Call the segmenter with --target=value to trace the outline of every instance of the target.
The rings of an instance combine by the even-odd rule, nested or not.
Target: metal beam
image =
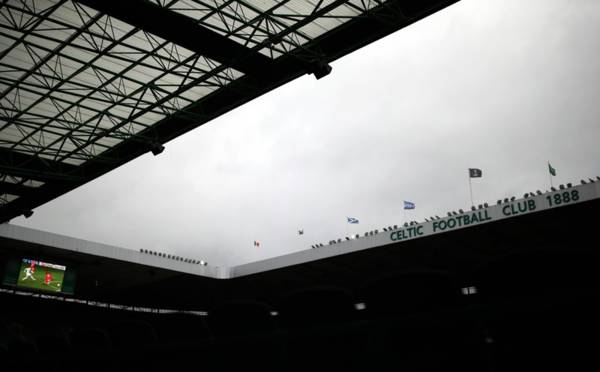
[[[194,19],[154,4],[148,1],[142,0],[111,1],[103,0],[75,0],[79,3],[83,4],[103,13],[186,48],[196,53],[247,74],[258,76],[264,75],[276,67],[274,62],[269,58],[198,24]]]
[[[5,174],[23,178],[45,182],[54,181],[59,181],[76,182],[81,180],[79,173],[79,167],[69,164],[55,161],[15,151],[2,148],[0,151],[0,174]]]
[[[21,196],[28,196],[35,192],[37,188],[28,187],[21,184],[17,184],[8,182],[4,182],[0,181],[0,194],[4,194],[4,193]]]

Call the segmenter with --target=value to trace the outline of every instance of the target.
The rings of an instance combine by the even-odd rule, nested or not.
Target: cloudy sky
[[[212,264],[230,266],[309,248],[311,244],[404,222],[403,199],[417,205],[405,218],[416,220],[470,206],[467,167],[482,168],[484,177],[472,180],[475,203],[494,202],[499,198],[549,188],[547,160],[558,170],[554,183],[578,182],[581,178],[600,175],[600,40],[600,2],[593,0],[465,0],[333,63],[333,72],[321,81],[307,75],[166,144],[166,150],[157,157],[147,154],[39,208],[30,219],[17,218],[11,223],[133,249],[146,248],[206,260]],[[359,225],[347,225],[346,216],[360,219]],[[253,240],[261,241],[261,247],[254,247]],[[303,227],[305,235],[296,234]]]

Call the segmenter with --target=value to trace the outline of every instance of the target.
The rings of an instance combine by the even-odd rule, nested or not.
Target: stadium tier
[[[521,250],[555,248],[562,242],[568,246],[584,238],[583,227],[591,222],[582,217],[592,214],[600,196],[600,181],[530,196],[421,223],[378,231],[316,248],[309,247],[301,251],[233,267],[218,267],[201,260],[188,258],[141,249],[136,251],[82,240],[8,224],[0,225],[0,250],[4,268],[4,284],[22,289],[25,284],[34,289],[42,285],[44,278],[14,281],[25,275],[24,271],[32,260],[58,265],[70,280],[69,288],[78,298],[132,305],[195,310],[205,310],[230,291],[242,293],[257,292],[250,297],[273,299],[277,294],[299,287],[325,284],[340,285],[356,290],[365,278],[373,278],[399,268],[411,269],[418,268],[449,270],[463,274],[477,264],[499,255]],[[262,284],[251,290],[237,283],[248,283],[256,280]],[[201,296],[182,295],[188,291],[206,294]],[[42,275],[42,267],[34,274]],[[12,281],[5,278],[10,275],[12,269]]]
[[[184,368],[190,359],[201,360],[205,368],[229,367],[304,370],[317,363],[324,368],[385,368],[394,365],[410,371],[424,370],[509,371],[527,369],[582,368],[595,362],[600,298],[600,254],[595,248],[596,215],[600,209],[600,183],[589,183],[414,225],[276,258],[233,268],[219,268],[147,254],[4,224],[0,229],[0,252],[4,281],[0,295],[0,352],[5,366],[18,366],[24,356],[34,363],[57,363],[64,370],[76,370],[84,363],[93,362],[96,370],[112,370]],[[37,281],[46,280],[46,267],[65,272],[62,288],[71,286],[72,291],[49,292],[41,282],[37,288],[19,284],[34,265]],[[9,283],[13,268],[17,271],[15,282]]]

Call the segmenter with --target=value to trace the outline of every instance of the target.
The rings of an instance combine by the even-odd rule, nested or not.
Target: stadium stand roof
[[[101,0],[11,0],[0,3],[0,223],[21,215],[28,216],[33,209],[149,151],[156,155],[164,149],[164,143],[304,74],[321,78],[331,71],[330,62],[456,2],[458,0],[387,0],[260,0],[154,0],[105,1]]]

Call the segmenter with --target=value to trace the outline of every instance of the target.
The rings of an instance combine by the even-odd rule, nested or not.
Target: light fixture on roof
[[[489,206],[490,205],[486,202],[483,204],[485,208],[488,208]]]
[[[523,198],[527,199],[528,197],[529,199],[529,193],[525,193],[523,196]]]
[[[564,190],[565,188],[566,187],[562,184],[560,184],[559,187],[560,190]]]
[[[590,183],[594,183],[595,181],[591,178],[589,178]]]
[[[516,199],[513,195],[510,200],[512,201],[516,200]]]
[[[321,59],[311,62],[309,69],[311,70],[309,72],[315,75],[315,77],[317,80],[322,78],[326,76],[332,71],[332,67],[325,61]]]
[[[464,210],[460,209],[459,208],[459,213],[462,214],[464,213]]]
[[[567,183],[567,187],[570,188],[572,187],[572,183]]]
[[[538,195],[542,195],[542,192],[540,190],[536,190],[536,194]]]
[[[447,216],[450,217],[452,216],[452,213],[451,212],[447,212]]]
[[[588,184],[584,181],[586,180],[581,179],[581,184],[586,185],[584,184]]]
[[[159,143],[158,142],[154,142],[149,146],[151,147],[151,151],[154,156],[156,156],[160,154],[164,151],[165,147]]]
[[[408,227],[409,226],[407,222],[405,222],[403,226],[406,227]]]
[[[502,202],[507,203],[509,202],[509,199],[508,198],[504,198],[504,201]]]
[[[501,204],[502,202],[502,200],[500,199],[498,200],[497,201],[497,205]]]

